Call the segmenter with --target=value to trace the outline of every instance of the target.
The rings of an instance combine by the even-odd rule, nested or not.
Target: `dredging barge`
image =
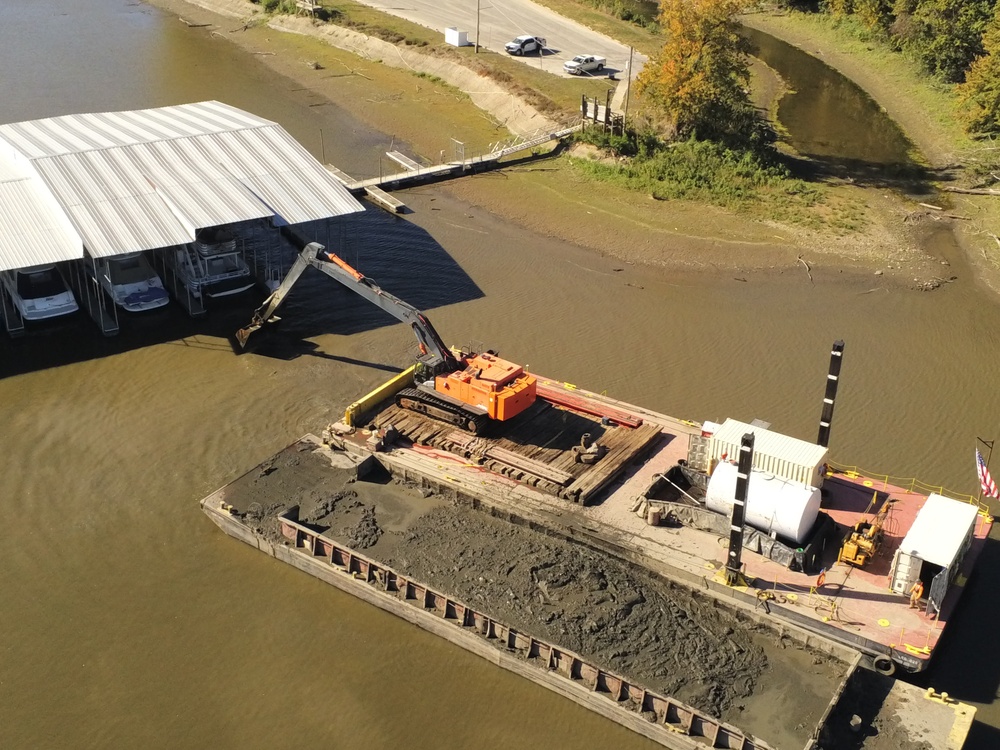
[[[305,246],[297,265],[240,338],[266,322],[305,266],[313,265],[412,326],[422,349],[418,363],[355,403],[319,439],[308,436],[287,451],[319,453],[359,477],[376,463],[399,482],[628,563],[712,598],[716,606],[769,627],[814,652],[831,655],[847,669],[805,743],[816,747],[828,718],[862,660],[883,675],[924,670],[954,609],[993,521],[977,504],[920,492],[828,462],[826,447],[843,343],[835,343],[818,445],[773,433],[766,424],[729,421],[721,425],[680,420],[528,372],[495,356],[447,350],[424,315],[386,292],[318,245]],[[766,748],[770,745],[718,718],[567,649],[509,625],[446,591],[438,590],[337,540],[323,520],[341,495],[299,519],[299,507],[277,497],[265,509],[240,494],[270,472],[279,455],[202,501],[203,510],[227,533],[593,709],[669,747]],[[932,579],[927,600],[906,597],[917,580]],[[751,447],[738,466],[729,458],[747,449]],[[323,493],[322,482],[311,490],[314,498]],[[730,537],[728,555],[720,542]],[[261,523],[274,521],[269,533]]]
[[[956,577],[936,618],[909,608],[907,597],[886,592],[887,558],[906,534],[928,496],[880,480],[877,491],[898,499],[891,506],[898,522],[886,528],[886,540],[870,568],[859,569],[825,559],[838,549],[810,550],[806,568],[826,561],[825,584],[817,587],[814,570],[792,571],[777,553],[745,555],[746,580],[732,587],[721,578],[726,555],[719,533],[705,524],[706,509],[660,498],[663,482],[677,462],[711,454],[701,425],[675,419],[540,377],[543,393],[563,392],[551,401],[544,399],[524,415],[531,426],[514,422],[490,437],[457,434],[453,426],[396,407],[391,394],[411,383],[412,371],[406,371],[348,408],[343,422],[330,426],[321,439],[309,435],[287,451],[318,451],[333,464],[361,474],[376,463],[399,481],[540,532],[562,538],[636,565],[714,598],[723,607],[770,626],[810,650],[829,654],[843,665],[843,676],[804,744],[815,749],[860,663],[887,674],[897,665],[914,672],[924,669],[953,611],[991,522],[980,514]],[[332,539],[321,527],[297,519],[297,507],[282,508],[278,517],[280,536],[261,534],[251,509],[238,507],[240,482],[253,482],[273,469],[275,457],[201,501],[202,508],[225,533],[552,690],[667,747],[771,748],[766,741],[560,646],[510,626],[445,591],[438,590]],[[876,481],[826,464],[824,485],[835,489],[824,497],[824,512],[849,528],[869,510],[864,502]],[[921,707],[923,713],[938,711],[955,749],[972,721],[969,707],[938,702]],[[577,460],[579,440],[585,432],[608,448],[600,460],[591,464]],[[689,520],[685,525],[650,525],[658,508]],[[773,539],[747,526],[746,544],[759,550]],[[642,518],[632,509],[643,500],[650,506]],[[522,431],[536,436],[532,442],[517,442]],[[921,692],[900,682],[898,690]]]

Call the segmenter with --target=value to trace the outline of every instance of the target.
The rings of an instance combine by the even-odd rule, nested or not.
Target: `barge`
[[[518,420],[486,436],[457,433],[453,426],[397,407],[392,395],[413,382],[408,370],[349,407],[342,421],[328,427],[321,439],[310,435],[201,501],[204,512],[227,534],[556,692],[667,747],[682,749],[707,746],[724,748],[825,747],[823,737],[837,734],[830,717],[839,716],[863,665],[887,675],[898,667],[911,672],[925,669],[950,619],[993,520],[976,510],[974,527],[942,603],[932,611],[910,609],[908,596],[888,590],[891,559],[933,494],[919,493],[915,485],[902,486],[824,461],[823,511],[835,530],[848,531],[871,513],[870,494],[894,500],[883,543],[869,568],[837,563],[839,544],[807,545],[789,560],[776,552],[782,541],[747,527],[744,576],[738,585],[727,585],[722,574],[726,558],[724,535],[704,519],[711,513],[701,506],[664,498],[663,485],[673,469],[708,456],[705,425],[676,419],[538,376],[540,400]],[[770,744],[749,731],[552,641],[507,623],[449,591],[434,586],[336,539],[334,530],[311,518],[299,518],[299,508],[272,491],[269,503],[255,505],[243,490],[270,475],[280,457],[303,452],[320,455],[326,463],[359,477],[374,466],[397,482],[446,503],[463,506],[634,566],[707,599],[751,628],[764,624],[774,635],[839,664],[827,705],[800,744]],[[892,689],[899,705],[928,698],[919,715],[935,715],[944,747],[961,748],[974,709],[900,683]],[[332,487],[322,475],[308,492],[315,501]],[[286,466],[289,476],[308,475],[296,459]],[[581,456],[594,445],[603,446],[596,462]],[[818,581],[814,566],[826,566]],[[261,524],[270,513],[273,527]]]
[[[424,314],[384,290],[319,244],[299,241],[302,251],[286,278],[237,335],[240,345],[268,322],[304,269],[313,266],[412,327],[421,353],[414,365],[347,408],[343,420],[325,429],[321,445],[311,436],[201,502],[204,510],[226,533],[585,705],[669,747],[772,748],[721,717],[741,697],[748,706],[769,659],[748,639],[748,622],[764,626],[772,636],[795,641],[822,666],[825,657],[847,667],[808,737],[781,734],[782,746],[820,747],[827,721],[861,663],[884,676],[926,668],[970,576],[994,519],[974,500],[929,493],[833,464],[826,455],[844,342],[835,342],[817,444],[774,433],[766,422],[701,423],[678,419],[532,373],[490,351],[478,354],[447,348]],[[511,587],[506,602],[487,595],[485,608],[466,601],[494,584],[481,574],[478,584],[447,577],[448,591],[421,581],[412,564],[442,545],[461,519],[436,517],[423,540],[401,558],[404,569],[358,551],[379,545],[385,529],[352,489],[331,492],[330,477],[303,468],[317,457],[358,480],[376,465],[396,483],[509,522],[477,542],[460,534],[448,555],[424,566],[426,576],[462,569],[461,561],[496,553],[484,574],[534,560],[523,606]],[[586,655],[498,618],[489,607],[502,606],[518,623],[526,610],[542,630],[564,615],[549,584],[575,591],[577,612],[598,609],[585,628],[590,634],[609,630],[611,646],[602,656],[641,672],[644,666],[627,658],[637,647],[657,654],[659,666],[639,680],[603,665],[595,641],[578,637]],[[667,653],[680,672],[696,663],[679,653],[689,645],[714,664],[734,664],[736,672],[710,674],[698,706],[650,686],[651,679],[685,690],[685,678],[665,683]],[[564,574],[549,582],[547,569],[561,566],[563,550],[544,560],[530,542],[514,555],[498,542],[514,527],[528,527],[530,537],[559,539],[569,557],[591,551],[584,582]],[[670,593],[648,589],[659,613],[636,627],[622,623],[650,600],[621,564],[672,586]],[[815,693],[817,673],[803,663],[782,675],[797,686],[775,700]],[[335,529],[336,508],[364,508],[352,529]],[[421,504],[412,499],[388,514],[412,518]],[[264,490],[278,464],[290,485]],[[493,659],[482,649],[484,640],[514,659]],[[470,536],[493,522],[483,519],[463,527]],[[692,608],[676,620],[679,596]],[[707,595],[715,609],[708,613],[697,601]],[[581,637],[562,623],[556,632]],[[293,452],[314,456],[302,463]]]

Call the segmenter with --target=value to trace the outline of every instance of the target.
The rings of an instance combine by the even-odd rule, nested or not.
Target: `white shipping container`
[[[934,493],[929,496],[897,550],[893,562],[891,590],[903,594],[908,593],[910,587],[918,578],[925,561],[946,570],[948,581],[954,578],[971,543],[979,509],[973,505]],[[929,582],[924,580],[925,588],[929,588]]]
[[[738,460],[742,436],[751,431],[755,436],[753,468],[811,487],[819,487],[822,482],[823,464],[828,449],[821,446],[728,418],[715,432],[711,439],[709,454],[712,461],[719,461],[725,454],[729,460]]]

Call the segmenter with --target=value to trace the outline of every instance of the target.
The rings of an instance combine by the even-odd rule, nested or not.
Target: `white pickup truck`
[[[571,60],[565,62],[563,67],[565,72],[576,75],[593,72],[602,72],[606,64],[606,59],[592,55],[577,55]]]

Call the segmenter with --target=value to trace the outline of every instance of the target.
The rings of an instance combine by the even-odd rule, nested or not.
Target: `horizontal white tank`
[[[820,509],[821,497],[819,489],[788,481],[769,473],[753,470],[750,475],[745,516],[745,521],[748,525],[768,533],[773,532],[796,543],[802,543],[815,522]],[[737,465],[721,460],[714,470],[708,484],[706,496],[706,508],[730,516],[734,502],[737,476]]]

